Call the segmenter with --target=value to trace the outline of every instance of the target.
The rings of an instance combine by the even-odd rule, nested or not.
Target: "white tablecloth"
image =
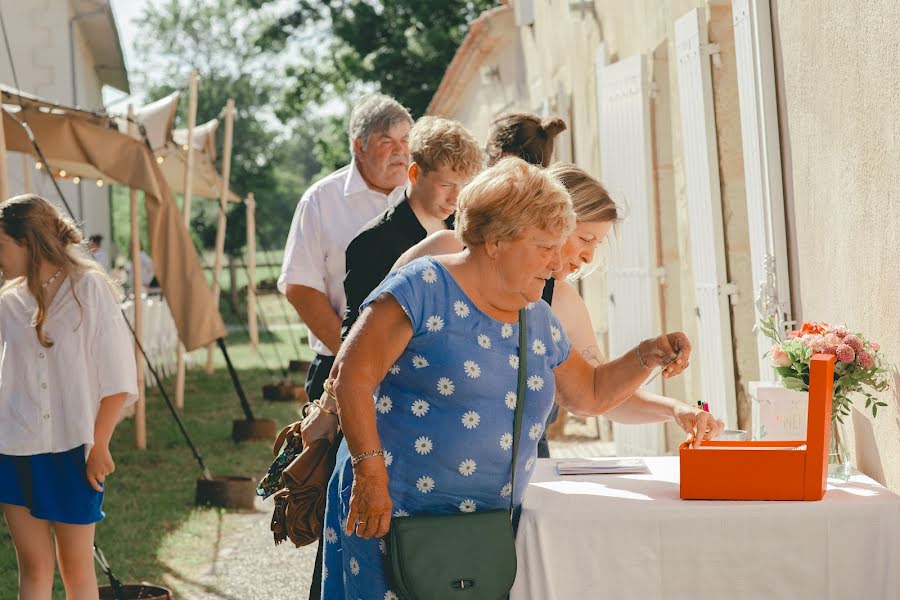
[[[679,499],[678,457],[645,458],[652,475],[558,476],[553,458],[540,460],[525,496],[517,537],[518,573],[510,600],[655,599],[736,599],[897,600],[900,596],[900,498],[869,478],[856,474],[849,482],[830,486],[820,502],[686,501]]]

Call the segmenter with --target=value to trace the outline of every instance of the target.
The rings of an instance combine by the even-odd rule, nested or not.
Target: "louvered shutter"
[[[705,9],[699,8],[690,11],[675,23],[675,35],[686,191],[688,198],[690,241],[698,321],[692,365],[699,370],[702,400],[709,403],[712,413],[724,416],[728,427],[736,427],[736,410],[732,342],[716,136]]]
[[[609,358],[614,358],[631,349],[642,340],[660,335],[658,280],[656,272],[656,243],[654,210],[650,106],[650,84],[644,56],[637,55],[601,68],[598,78],[598,99],[600,110],[601,179],[614,198],[628,204],[628,218],[613,249],[607,276],[607,287],[609,295]],[[614,434],[618,455],[644,456],[661,454],[665,447],[664,431],[660,425],[623,425],[614,423]],[[657,393],[661,392],[661,382],[658,378],[651,383],[650,390]]]
[[[749,227],[753,288],[757,320],[763,317],[773,317],[782,324],[791,319],[790,299],[781,167],[781,161],[772,49],[771,26],[768,0],[732,0],[745,181]],[[764,355],[772,343],[761,334],[757,333],[760,379],[774,381],[775,373]]]

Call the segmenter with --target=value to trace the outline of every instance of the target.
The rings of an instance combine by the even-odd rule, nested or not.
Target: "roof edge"
[[[447,115],[453,111],[461,98],[461,90],[455,83],[470,76],[472,72],[481,65],[489,51],[493,49],[490,35],[496,33],[496,24],[501,19],[512,16],[513,9],[508,3],[484,11],[470,23],[468,32],[445,71],[440,83],[426,110],[427,115]]]

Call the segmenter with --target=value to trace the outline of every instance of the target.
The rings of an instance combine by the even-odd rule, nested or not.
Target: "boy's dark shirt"
[[[403,200],[377,217],[362,229],[349,245],[345,253],[346,263],[346,272],[344,285],[348,308],[342,324],[342,337],[344,339],[359,315],[359,307],[366,298],[384,279],[397,259],[407,250],[427,237],[427,231],[421,224],[409,204],[408,197],[405,193]],[[453,229],[454,215],[444,221],[449,229]]]

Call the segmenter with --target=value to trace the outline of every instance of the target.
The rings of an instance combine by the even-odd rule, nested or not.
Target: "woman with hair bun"
[[[550,117],[543,119],[534,113],[505,113],[495,118],[492,122],[486,147],[488,158],[488,166],[492,166],[503,157],[516,156],[532,164],[546,168],[550,163],[554,146],[554,138],[568,127],[560,117]]]

